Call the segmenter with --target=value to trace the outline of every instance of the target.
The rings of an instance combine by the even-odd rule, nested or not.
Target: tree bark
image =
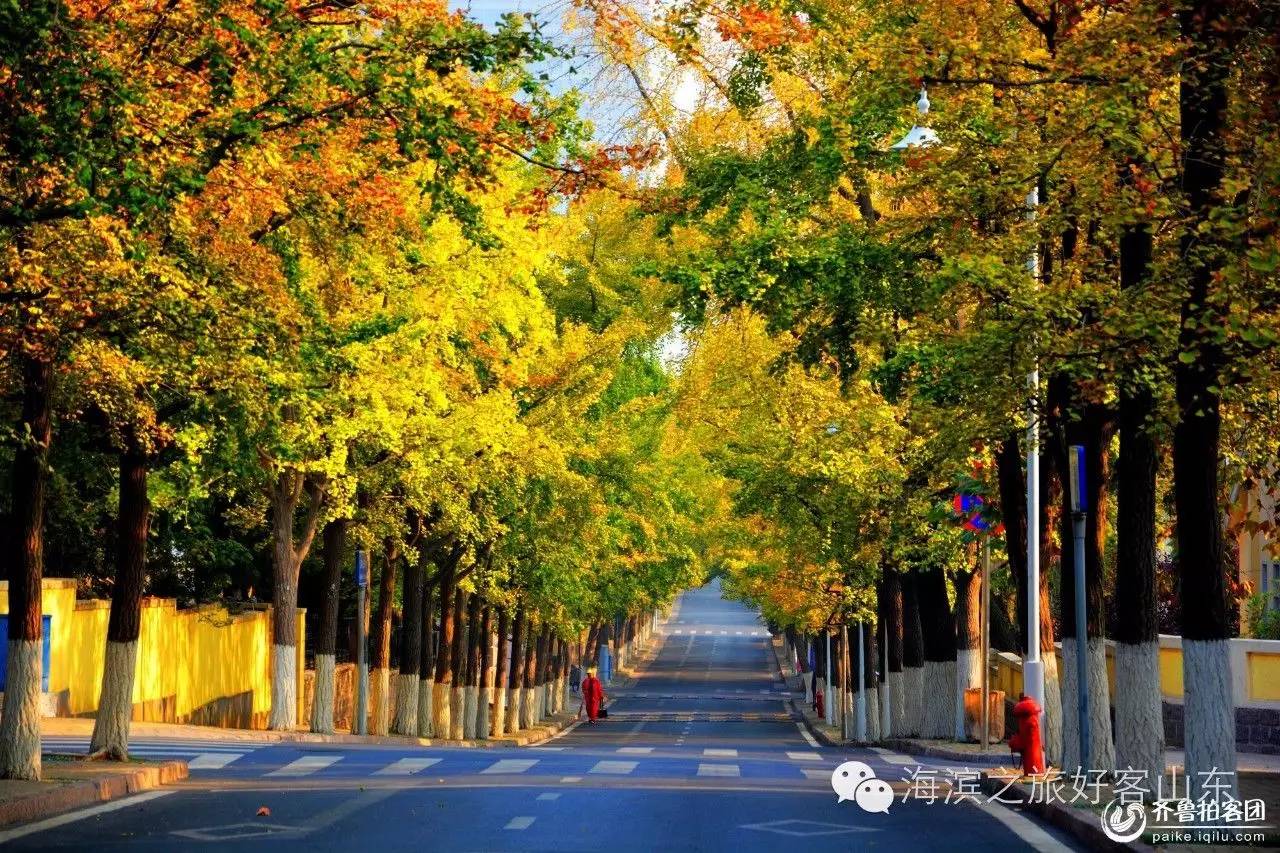
[[[335,729],[334,711],[336,688],[336,651],[337,629],[340,606],[340,588],[343,562],[345,558],[346,535],[349,519],[340,518],[328,521],[323,531],[322,540],[325,576],[324,594],[315,644],[315,677],[310,730],[317,733],[333,733]]]
[[[399,671],[396,695],[396,709],[392,727],[393,733],[409,736],[416,735],[419,710],[419,668],[421,661],[422,627],[422,593],[426,563],[423,553],[419,551],[417,560],[410,560],[406,562],[402,596],[402,617],[400,639]]]
[[[955,629],[947,594],[945,574],[941,568],[935,567],[923,572],[919,578],[918,601],[921,625],[923,630],[924,672],[922,737],[949,739],[954,736],[955,722],[956,642]]]
[[[536,723],[533,696],[537,672],[539,632],[531,619],[527,629],[528,634],[524,652],[524,664],[522,670],[523,677],[521,707],[521,723],[523,728],[530,728]]]
[[[458,587],[454,594],[453,618],[455,626],[450,652],[451,664],[453,675],[450,692],[450,716],[449,737],[454,740],[463,740],[465,728],[465,678],[467,629],[464,622],[467,608],[468,593]]]
[[[297,614],[298,580],[300,568],[311,548],[323,502],[324,492],[319,478],[286,467],[278,473],[270,491],[273,534],[273,579],[272,701],[268,727],[274,730],[291,730],[297,725]],[[301,535],[295,543],[295,515],[304,494],[307,498],[306,513]]]
[[[1221,436],[1220,387],[1224,356],[1217,336],[1226,324],[1213,285],[1231,253],[1240,249],[1213,216],[1223,205],[1229,77],[1234,60],[1231,43],[1236,26],[1230,6],[1208,0],[1185,3],[1178,13],[1184,50],[1179,67],[1180,138],[1182,153],[1182,181],[1188,216],[1181,247],[1187,278],[1181,309],[1179,358],[1175,364],[1175,395],[1179,417],[1174,433],[1173,459],[1185,690],[1186,774],[1191,781],[1212,770],[1229,773],[1236,769],[1235,724],[1229,645],[1230,634],[1218,475]]]
[[[437,580],[429,573],[429,562],[424,554],[419,556],[423,562],[422,625],[422,637],[420,645],[419,690],[419,700],[417,733],[419,737],[432,737],[433,731],[434,676],[436,661],[435,628],[435,599],[434,592]]]
[[[495,686],[493,704],[493,718],[492,733],[494,737],[504,736],[506,729],[506,710],[507,686],[510,680],[510,671],[511,657],[508,636],[510,628],[510,612],[508,608],[498,608],[497,629],[497,658],[495,672]]]
[[[435,737],[448,738],[452,728],[451,712],[454,671],[452,652],[456,628],[453,608],[456,589],[456,568],[462,552],[461,548],[455,545],[441,567],[438,599],[440,614],[440,630],[436,648],[435,675],[433,687],[432,726]]]
[[[41,774],[41,749],[39,711],[41,680],[43,542],[47,460],[51,439],[52,363],[25,355],[21,357],[23,392],[22,411],[13,463],[11,532],[8,559],[9,592],[8,651],[4,708],[0,720],[0,778],[38,780]]]
[[[924,655],[922,629],[918,603],[918,591],[919,576],[915,571],[902,574],[903,610],[903,641],[904,727],[902,734],[909,736],[919,736],[922,730],[924,709]]]
[[[1027,507],[1020,435],[1017,431],[1011,431],[998,447],[995,456],[1002,520],[1005,527],[1006,549],[1015,586],[1017,623],[1017,651],[1024,654],[1027,650],[1028,610],[1027,587]]]
[[[508,688],[509,708],[507,714],[507,729],[512,732],[519,731],[523,726],[523,688],[526,659],[524,652],[528,632],[527,613],[523,607],[517,607],[512,633],[510,675],[510,681]]]
[[[954,581],[956,596],[954,618],[956,641],[956,711],[954,736],[957,741],[968,740],[965,722],[964,696],[967,689],[981,686],[982,666],[980,647],[981,641],[981,621],[980,617],[981,577],[977,572],[958,572]]]
[[[477,732],[479,696],[481,649],[484,638],[481,632],[482,601],[479,595],[473,593],[469,598],[467,609],[466,672],[463,695],[464,718],[463,723],[463,738],[470,740],[475,739]]]
[[[482,609],[480,628],[480,676],[477,706],[476,738],[481,739],[489,739],[491,726],[491,712],[494,689],[494,674],[491,668],[494,662],[492,645],[493,637],[493,629],[492,608],[486,603]]]
[[[141,598],[145,576],[146,554],[150,507],[147,494],[148,463],[145,453],[135,448],[122,453],[119,460],[119,492],[117,526],[116,580],[113,588],[101,693],[89,752],[94,756],[123,761],[128,759],[128,740],[141,614]]]
[[[881,731],[883,736],[902,737],[905,733],[904,634],[903,630],[904,606],[901,574],[895,566],[888,566],[885,572],[883,617],[885,626],[887,669],[884,680],[888,694],[888,732]]]

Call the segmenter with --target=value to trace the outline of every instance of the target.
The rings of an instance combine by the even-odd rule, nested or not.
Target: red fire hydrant
[[[814,698],[813,702],[815,713],[818,718],[825,718],[824,703],[824,695],[821,688],[814,688]]]
[[[1011,751],[1021,753],[1022,769],[1024,774],[1037,774],[1045,772],[1045,765],[1040,724],[1041,708],[1035,700],[1023,694],[1013,708],[1013,714],[1016,721],[1016,732],[1009,737],[1009,746]]]

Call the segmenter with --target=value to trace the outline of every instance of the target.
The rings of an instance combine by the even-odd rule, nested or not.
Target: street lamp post
[[[1027,649],[1023,664],[1024,692],[1044,709],[1044,665],[1041,657],[1039,591],[1040,583],[1039,544],[1039,432],[1036,405],[1039,383],[1038,368],[1034,366],[1028,377],[1029,401],[1028,411],[1026,479],[1027,497]],[[902,151],[936,144],[941,140],[933,130],[917,123],[901,140],[891,146],[891,150]],[[1026,197],[1027,216],[1034,219],[1039,202],[1037,186]],[[1025,266],[1034,281],[1039,276],[1039,259],[1034,247]],[[926,91],[923,87],[916,105],[921,122],[928,113],[930,106]]]
[[[1087,509],[1085,495],[1086,481],[1084,447],[1074,444],[1070,449],[1070,469],[1069,473],[1074,549],[1074,604],[1075,610],[1077,689],[1079,722],[1079,753],[1080,767],[1087,770],[1091,764],[1091,743],[1089,719],[1088,654],[1085,577],[1085,530]]]

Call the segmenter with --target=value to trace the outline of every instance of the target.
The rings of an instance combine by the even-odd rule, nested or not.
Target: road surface
[[[928,803],[901,794],[910,767],[939,765],[882,750],[820,748],[791,714],[763,624],[743,606],[721,599],[718,582],[684,594],[658,635],[658,649],[629,690],[613,693],[609,720],[579,725],[540,747],[487,749],[285,744],[169,740],[138,742],[138,755],[191,758],[191,778],[182,784],[0,833],[6,850],[146,850],[325,851],[580,851],[586,853],[709,851],[991,850],[1007,851],[1076,849],[1065,837],[1008,808],[987,805]],[[887,813],[868,813],[852,800],[839,803],[829,783],[833,768],[849,758],[862,761],[900,790]],[[83,750],[85,744],[70,739],[46,745],[48,749]],[[255,816],[261,805],[270,808],[270,817]]]

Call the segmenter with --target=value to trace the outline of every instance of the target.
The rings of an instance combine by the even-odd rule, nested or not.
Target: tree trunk
[[[1006,549],[1015,586],[1017,622],[1017,651],[1024,654],[1027,650],[1028,611],[1027,586],[1027,508],[1020,436],[1016,430],[1008,434],[998,447],[995,456],[1002,520],[1005,527]]]
[[[1229,774],[1236,769],[1235,724],[1229,644],[1230,633],[1218,475],[1221,436],[1220,377],[1224,357],[1217,336],[1226,323],[1212,287],[1231,253],[1239,251],[1222,225],[1213,221],[1214,213],[1221,209],[1226,152],[1225,132],[1235,27],[1227,4],[1198,0],[1180,8],[1179,18],[1184,47],[1180,68],[1179,92],[1183,188],[1190,220],[1186,225],[1181,250],[1188,278],[1182,303],[1178,359],[1175,365],[1175,396],[1180,416],[1174,432],[1173,460],[1185,691],[1184,716],[1187,779],[1215,770]]]
[[[536,710],[533,699],[538,660],[537,651],[539,636],[538,631],[531,620],[527,627],[528,635],[524,652],[524,664],[522,670],[523,677],[521,705],[521,722],[522,728],[530,728],[536,723],[535,714]]]
[[[494,690],[494,674],[491,668],[493,664],[493,653],[492,644],[493,638],[492,609],[487,603],[482,609],[480,628],[480,679],[477,706],[476,738],[484,740],[489,738],[491,727],[491,713]]]
[[[399,665],[395,714],[392,727],[394,733],[407,736],[416,736],[419,710],[419,667],[421,663],[422,623],[422,591],[426,566],[425,555],[419,550],[418,560],[407,560],[403,585]]]
[[[471,594],[469,598],[467,610],[467,638],[466,651],[467,655],[466,674],[463,696],[463,738],[469,740],[475,740],[477,733],[480,675],[479,671],[481,663],[482,652],[481,648],[486,638],[481,630],[481,597],[477,594]]]
[[[510,680],[511,654],[508,637],[510,626],[510,612],[508,608],[498,608],[497,629],[497,659],[495,671],[495,685],[493,701],[493,717],[492,734],[495,738],[503,736],[506,732],[506,716],[507,686]]]
[[[524,675],[527,659],[524,653],[528,633],[527,614],[523,607],[517,607],[512,632],[510,674],[508,689],[509,706],[506,717],[508,731],[516,732],[523,728],[523,691]]]
[[[945,574],[942,569],[934,567],[922,573],[918,585],[918,600],[920,620],[923,631],[924,670],[922,736],[930,738],[949,739],[954,735],[955,724],[956,640],[953,620],[947,594]]]
[[[39,710],[41,688],[42,630],[43,525],[47,462],[51,438],[52,363],[22,356],[23,387],[22,421],[18,426],[19,443],[14,451],[10,548],[8,568],[9,586],[8,655],[3,713],[0,717],[0,778],[38,780],[41,774],[41,748]]]
[[[1063,712],[1059,658],[1055,643],[1054,615],[1051,596],[1053,566],[1062,564],[1057,538],[1049,533],[1058,528],[1058,522],[1062,482],[1055,449],[1051,430],[1042,430],[1039,459],[1040,477],[1039,499],[1040,511],[1040,636],[1042,661],[1044,665],[1044,718],[1043,735],[1046,763],[1062,767],[1063,751]],[[1059,403],[1055,400],[1055,384],[1051,381],[1048,388],[1047,423],[1053,424],[1052,413]]]
[[[450,725],[448,731],[449,738],[456,740],[463,740],[465,728],[465,679],[467,627],[464,622],[467,606],[468,594],[461,589],[455,589],[453,617],[455,626],[450,652],[453,676],[450,692]]]
[[[882,726],[882,736],[887,737],[902,737],[905,733],[904,672],[903,599],[902,578],[896,567],[889,566],[885,573],[883,615],[887,649],[887,669],[884,680],[888,697],[888,726]]]
[[[957,742],[969,740],[965,722],[964,696],[967,689],[981,686],[982,671],[981,650],[981,621],[980,617],[981,577],[977,572],[958,572],[955,578],[956,599],[954,617],[956,644],[956,701],[954,737]]]
[[[452,729],[451,708],[454,671],[452,652],[456,627],[454,617],[454,601],[456,589],[456,569],[459,550],[455,547],[441,568],[438,600],[440,613],[440,629],[436,650],[435,673],[433,688],[432,715],[433,737],[448,738]]]
[[[341,518],[329,521],[324,528],[322,539],[325,574],[324,595],[315,645],[315,676],[311,722],[311,732],[329,734],[335,731],[334,709],[335,705],[336,642],[340,605],[340,588],[343,562],[345,558],[346,534],[349,520]]]
[[[918,601],[919,576],[915,571],[902,574],[903,610],[903,644],[904,728],[901,734],[914,737],[921,735],[924,717],[924,669],[925,665],[922,629]]]
[[[878,632],[876,623],[868,621],[861,624],[864,638],[863,649],[864,657],[863,688],[866,706],[867,737],[870,742],[880,741],[878,674],[878,647],[877,636]]]
[[[297,726],[297,614],[298,578],[301,565],[311,547],[323,500],[323,491],[317,479],[287,467],[279,472],[271,490],[273,541],[273,581],[272,695],[269,726],[273,730],[291,730]],[[306,519],[301,536],[295,546],[294,517],[305,490],[307,500]]]
[[[435,579],[430,576],[428,563],[424,562],[423,567],[424,574],[422,600],[422,636],[420,646],[420,659],[418,691],[419,695],[417,733],[419,737],[427,738],[434,736],[433,723],[434,679],[436,661],[435,630]]]
[[[383,737],[389,733],[390,710],[389,705],[389,668],[391,637],[391,626],[396,580],[396,571],[400,556],[397,544],[389,536],[384,542],[384,564],[379,585],[379,596],[371,633],[372,647],[371,675],[372,717],[369,733]]]
[[[1125,687],[1116,691],[1116,768],[1143,770],[1151,780],[1164,773],[1164,748],[1155,585],[1155,528],[1156,482],[1159,460],[1155,438],[1148,429],[1157,412],[1150,388],[1139,374],[1122,383],[1119,393],[1119,418],[1120,444],[1116,467],[1117,489],[1117,557],[1115,587],[1116,611],[1121,615],[1116,626],[1116,683]],[[1125,226],[1120,239],[1120,282],[1122,291],[1131,291],[1146,286],[1154,246],[1150,227],[1144,223]],[[1122,180],[1128,180],[1129,168],[1122,168]]]
[[[113,590],[101,694],[89,752],[95,756],[123,761],[128,759],[128,740],[141,613],[141,597],[145,576],[146,554],[150,507],[147,494],[147,459],[141,451],[133,450],[121,454],[119,462],[118,543],[116,559],[116,580]]]

